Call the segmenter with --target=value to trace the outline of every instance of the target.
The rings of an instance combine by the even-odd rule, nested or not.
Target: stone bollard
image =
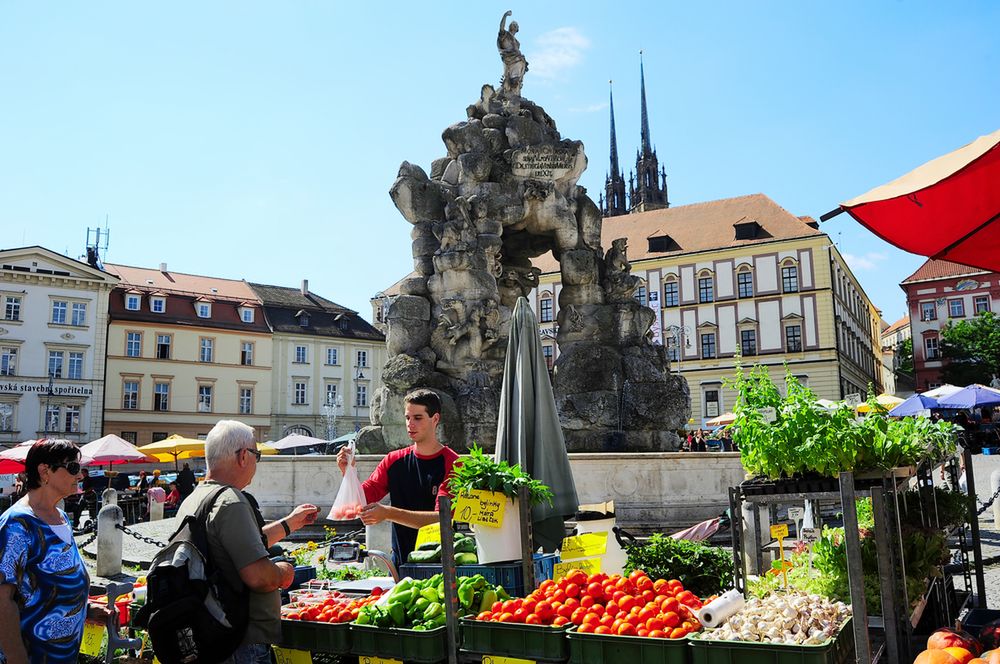
[[[112,488],[106,488],[102,493],[102,505],[117,505],[117,501],[118,495],[116,490]]]
[[[381,523],[365,527],[365,538],[366,548],[388,552],[392,552],[392,545],[391,524],[388,520]],[[381,563],[369,563],[375,565],[381,568]]]
[[[164,505],[166,498],[166,492],[160,487],[151,487],[147,493],[149,520],[151,521],[162,520],[164,512]]]
[[[1000,470],[993,470],[990,476],[991,497],[1000,489]],[[1000,499],[996,499],[993,503],[992,507],[994,520],[994,528],[1000,530]]]
[[[109,578],[121,573],[122,569],[123,531],[118,527],[124,524],[124,517],[122,509],[117,504],[104,504],[97,517],[97,552],[96,571],[98,576]]]

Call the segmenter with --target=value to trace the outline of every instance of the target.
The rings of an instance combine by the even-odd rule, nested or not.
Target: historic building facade
[[[291,432],[329,440],[342,434],[358,430],[368,424],[372,397],[379,386],[386,357],[385,336],[353,311],[309,291],[306,280],[299,289],[253,283],[249,284],[263,305],[264,315],[273,334],[272,353],[271,432],[275,440]]]
[[[83,443],[102,435],[102,410],[105,386],[105,353],[109,296],[119,279],[98,267],[71,259],[40,246],[0,250],[0,414],[0,443],[17,443],[33,438],[60,437]]]
[[[916,390],[921,392],[940,386],[943,382],[941,371],[944,365],[940,351],[941,331],[949,322],[967,319],[985,311],[1000,312],[1000,273],[986,271],[946,261],[929,259],[914,273],[899,284],[906,294],[913,345],[913,356]]]
[[[219,419],[237,419],[255,428],[259,440],[266,440],[271,432],[272,376],[273,341],[258,296],[245,282],[168,271],[166,263],[155,269],[106,264],[105,269],[122,280],[111,294],[107,354],[107,395],[105,405],[105,433],[114,433],[141,446],[177,433],[187,437],[204,437]]]
[[[881,391],[880,316],[827,235],[819,231],[812,219],[795,217],[762,194],[605,218],[601,244],[607,248],[615,238],[627,238],[632,274],[642,278],[635,298],[652,309],[656,317],[651,332],[654,342],[666,345],[673,369],[685,375],[691,391],[693,425],[732,409],[736,395],[727,385],[738,363],[766,365],[778,385],[783,385],[785,367],[822,398],[839,399],[850,393],[867,394],[869,384]],[[530,299],[540,322],[545,357],[553,366],[558,357],[556,321],[559,307],[560,273],[550,254],[533,262],[543,273]]]
[[[906,340],[911,339],[911,332],[909,316],[907,314],[881,331],[883,385],[886,392],[901,397],[910,396],[914,391],[914,385],[913,376],[900,373],[901,346]]]

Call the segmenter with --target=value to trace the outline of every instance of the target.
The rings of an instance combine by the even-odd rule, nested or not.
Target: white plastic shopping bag
[[[339,521],[357,519],[366,502],[365,494],[362,488],[354,461],[354,443],[349,443],[348,464],[341,485],[333,505],[327,517],[328,520]]]

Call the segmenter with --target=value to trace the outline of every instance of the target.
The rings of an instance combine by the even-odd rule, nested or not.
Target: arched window
[[[715,301],[714,274],[708,269],[698,272],[698,299],[699,303],[710,303]]]
[[[754,286],[752,268],[747,264],[741,264],[737,269],[736,276],[737,274],[738,298],[752,298],[754,294]]]
[[[782,293],[793,293],[799,291],[799,277],[798,266],[793,259],[785,259],[781,264]]]
[[[670,275],[663,281],[663,307],[675,307],[679,306],[679,284],[676,275]]]

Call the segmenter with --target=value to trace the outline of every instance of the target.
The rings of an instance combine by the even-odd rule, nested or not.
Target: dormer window
[[[196,310],[198,317],[203,318],[211,318],[211,303],[207,301],[196,301]]]
[[[298,321],[299,326],[305,328],[310,325],[310,317],[309,313],[304,310],[300,310],[294,315]]]
[[[140,309],[141,301],[141,297],[139,294],[127,293],[125,296],[125,306],[126,310],[134,311],[138,311]]]
[[[648,240],[648,251],[651,253],[660,253],[664,252],[677,251],[681,249],[677,242],[667,235],[661,235],[663,236],[649,237]]]
[[[735,240],[752,240],[757,238],[761,227],[759,223],[755,221],[747,221],[734,224],[735,232]]]
[[[250,324],[254,322],[254,309],[250,307],[244,307],[240,307],[239,311],[241,320],[245,323]]]
[[[165,297],[161,296],[152,296],[150,299],[150,308],[151,312],[156,313],[165,313]]]

